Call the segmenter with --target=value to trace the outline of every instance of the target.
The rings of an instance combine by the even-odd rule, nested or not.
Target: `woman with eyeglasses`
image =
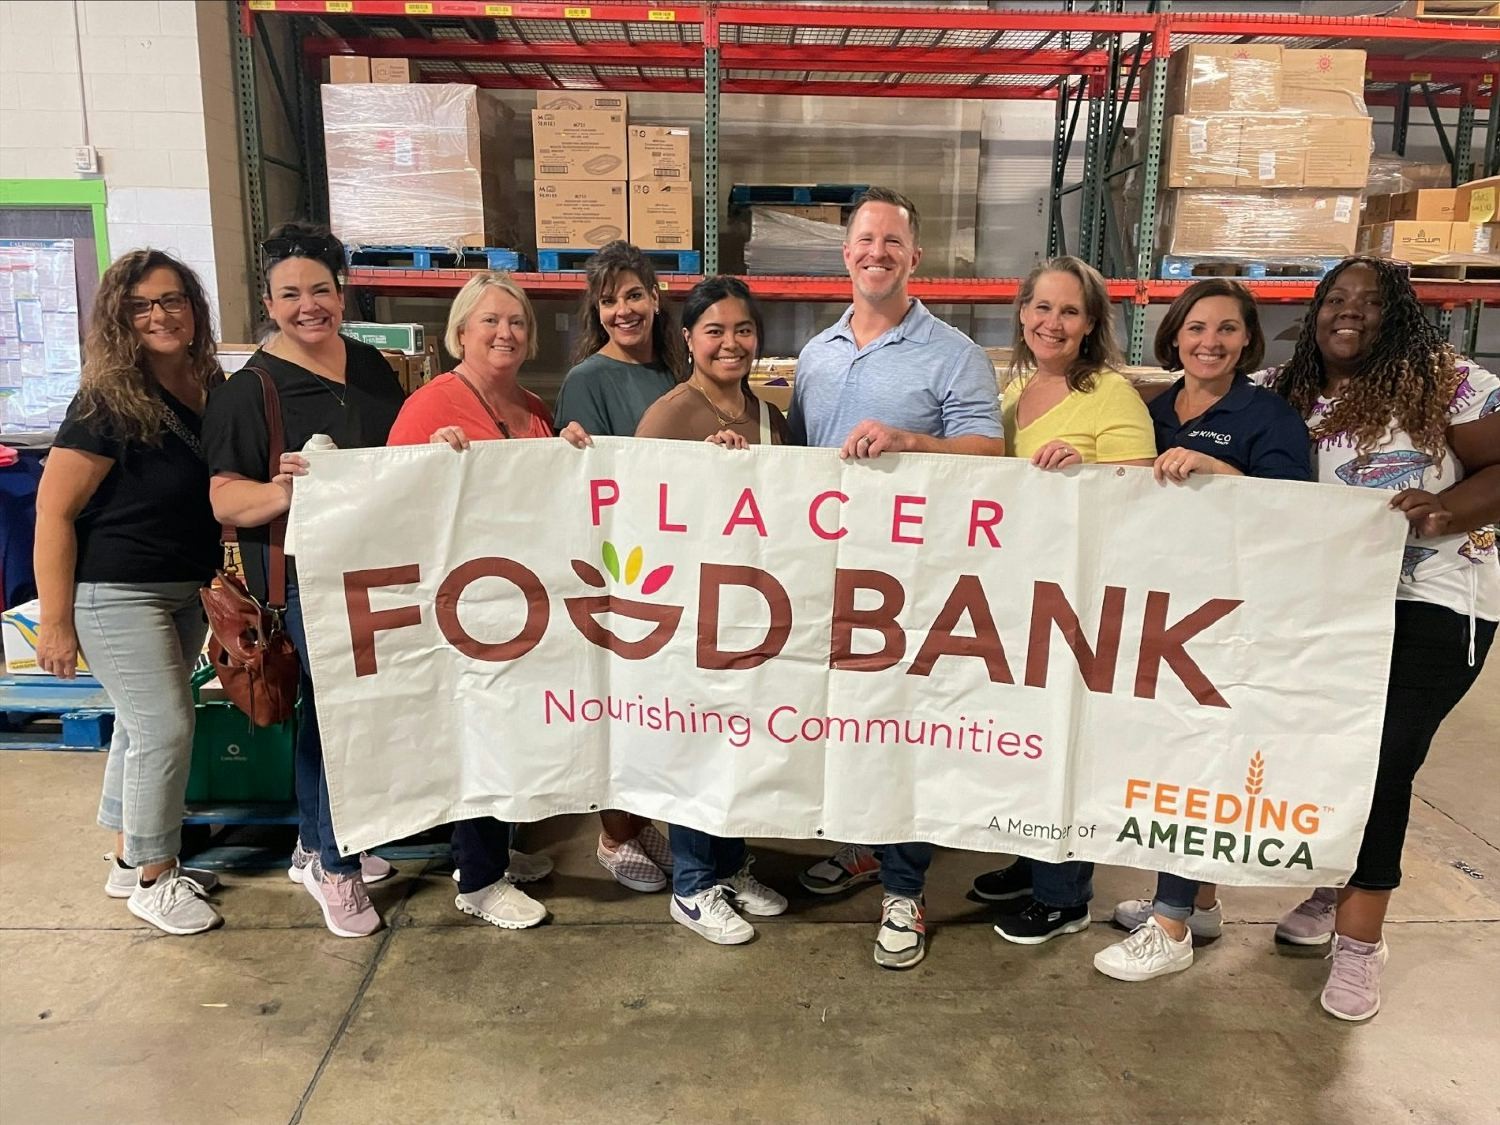
[[[203,441],[210,474],[209,494],[215,518],[237,528],[247,583],[255,597],[267,599],[273,535],[279,551],[280,531],[291,501],[293,477],[306,471],[306,459],[298,453],[314,435],[328,435],[339,449],[383,446],[405,396],[389,364],[374,347],[342,336],[344,247],[326,228],[290,222],[277,228],[262,246],[263,302],[276,331],[244,367],[211,394],[204,422]],[[382,922],[364,887],[392,875],[392,866],[375,856],[345,857],[340,853],[332,828],[321,740],[294,563],[286,561],[286,625],[301,658],[301,711],[295,755],[295,778],[299,815],[299,837],[288,874],[319,903],[327,929],[339,937],[364,937],[378,930]],[[269,467],[270,447],[261,373],[271,381],[281,412],[285,449],[274,474]]]
[[[45,672],[72,679],[81,654],[111,700],[116,716],[98,815],[100,825],[115,832],[115,846],[104,893],[127,900],[128,911],[165,933],[188,936],[213,928],[223,920],[205,898],[219,883],[213,873],[185,868],[177,862],[195,723],[189,676],[206,634],[199,593],[221,562],[220,531],[208,501],[208,473],[200,443],[201,419],[210,383],[220,378],[209,307],[202,284],[192,270],[166,253],[146,248],[126,254],[106,271],[96,295],[86,336],[81,384],[46,460],[37,498],[35,568],[42,609],[36,659]]]

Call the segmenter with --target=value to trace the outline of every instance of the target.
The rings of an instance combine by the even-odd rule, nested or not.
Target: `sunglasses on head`
[[[317,259],[323,259],[337,252],[339,248],[334,239],[321,236],[299,236],[286,238],[270,238],[261,243],[262,258],[269,262],[294,257],[305,257]]]

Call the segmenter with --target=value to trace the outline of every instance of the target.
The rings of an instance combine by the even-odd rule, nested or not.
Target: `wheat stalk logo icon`
[[[1262,754],[1258,750],[1250,761],[1245,783],[1245,790],[1248,795],[1254,796],[1260,794],[1263,785],[1264,771],[1264,764]]]

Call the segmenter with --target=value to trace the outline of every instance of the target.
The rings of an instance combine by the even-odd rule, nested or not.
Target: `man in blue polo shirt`
[[[994,367],[981,348],[908,295],[908,282],[921,258],[918,211],[909,199],[889,189],[872,187],[858,199],[846,228],[843,256],[853,284],[853,303],[836,324],[809,341],[799,356],[788,420],[794,444],[839,448],[842,458],[875,458],[886,452],[930,452],[1000,456],[1004,451]],[[916,965],[925,954],[924,885],[933,845],[918,841],[875,848],[848,844],[798,876],[804,888],[827,895],[880,879],[885,892],[874,960],[885,968],[904,969]]]

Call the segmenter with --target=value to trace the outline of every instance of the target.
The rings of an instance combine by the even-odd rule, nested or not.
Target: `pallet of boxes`
[[[579,270],[592,252],[615,239],[627,239],[645,251],[666,253],[664,272],[694,272],[694,226],[693,187],[689,130],[682,127],[628,121],[626,97],[617,94],[553,91],[539,93],[532,117],[536,245],[540,270]]]
[[[349,249],[379,263],[384,252],[392,263],[411,260],[412,251],[459,251],[513,247],[517,242],[516,222],[509,205],[515,194],[514,158],[510,140],[512,113],[501,101],[472,85],[414,82],[410,60],[341,56],[330,59],[330,82],[321,88],[331,227]],[[370,326],[408,391],[435,374],[437,359],[431,341],[411,346],[423,337],[424,325]],[[378,339],[393,332],[404,333],[405,347],[387,347]],[[436,336],[441,325],[425,327]]]
[[[1360,50],[1288,49],[1276,44],[1197,44],[1174,51],[1168,65],[1160,184],[1165,188],[1156,240],[1162,278],[1226,275],[1259,278],[1321,276],[1334,262],[1356,250],[1361,198],[1370,167],[1372,127],[1362,96],[1366,55]]]
[[[1359,252],[1399,260],[1421,267],[1424,275],[1455,278],[1500,277],[1500,177],[1492,177],[1451,188],[1427,188],[1365,197],[1364,225],[1359,230]]]

